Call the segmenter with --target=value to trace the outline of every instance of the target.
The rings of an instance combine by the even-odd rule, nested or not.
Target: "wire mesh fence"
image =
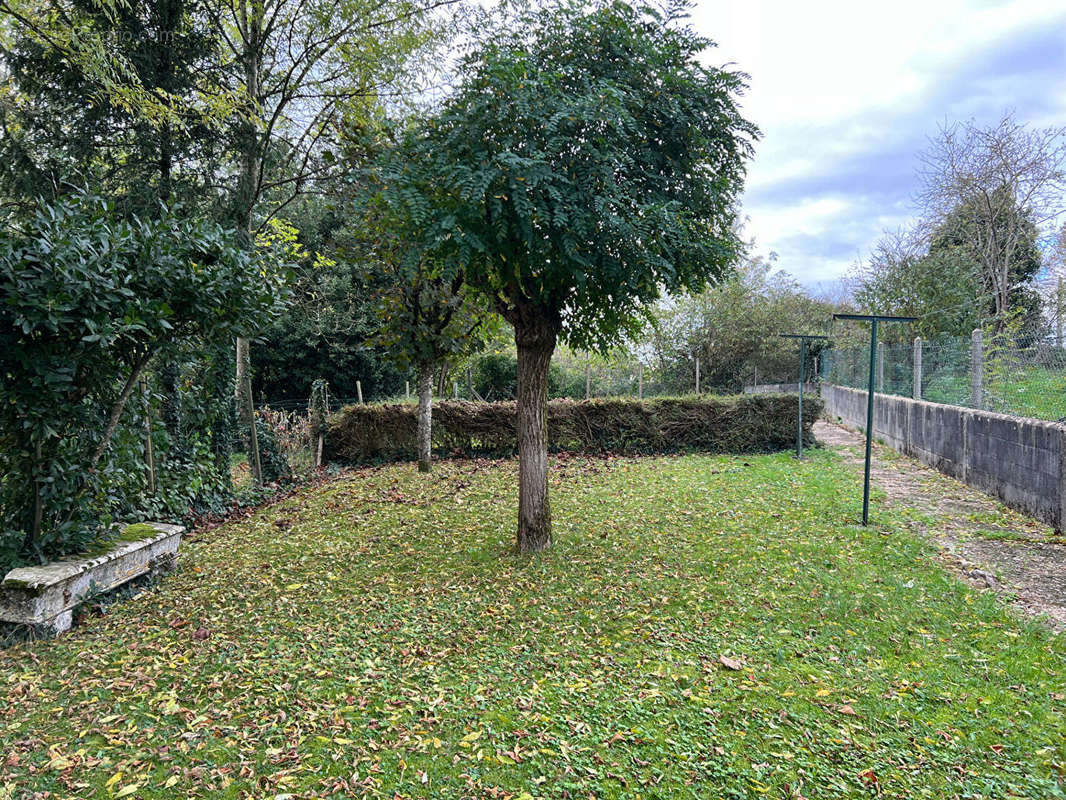
[[[557,359],[552,361],[548,383],[549,399],[569,399],[631,397],[651,398],[695,394],[698,386],[700,393],[731,393],[718,383],[705,362],[698,368],[694,359],[685,364],[671,364],[669,368],[643,365],[634,359],[598,360]],[[455,370],[434,381],[433,395],[435,400],[451,400],[494,401],[515,399],[517,384],[517,365],[512,357],[495,380],[486,381],[486,377],[475,368]],[[405,389],[396,395],[361,398],[328,396],[329,411],[334,412],[344,406],[366,402],[371,403],[417,402],[415,380],[405,381]],[[307,412],[310,398],[263,398],[256,405],[257,409],[293,412]]]
[[[1066,349],[1054,339],[1028,341],[979,334],[973,337],[940,337],[934,340],[896,343],[881,343],[875,356],[874,373],[876,390],[884,393],[1038,419],[1066,421]],[[840,385],[863,389],[867,387],[870,355],[868,346],[828,350],[822,360],[821,379]]]

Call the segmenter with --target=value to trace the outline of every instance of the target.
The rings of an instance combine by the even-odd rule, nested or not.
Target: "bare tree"
[[[1044,306],[1049,316],[1054,329],[1055,341],[1059,347],[1063,347],[1066,330],[1066,223],[1063,223],[1052,236],[1050,246],[1045,255],[1045,269],[1043,273],[1040,288]]]
[[[208,0],[204,9],[220,48],[219,82],[231,104],[237,173],[229,178],[233,219],[244,247],[251,247],[255,235],[288,205],[334,179],[347,168],[335,152],[342,127],[360,116],[360,109],[387,101],[391,93],[404,90],[414,60],[429,53],[445,29],[437,12],[457,4],[459,0],[420,0],[401,4],[383,0]],[[249,434],[249,458],[256,483],[262,483],[251,390],[249,340],[237,339],[237,400],[241,425]]]
[[[1043,231],[1054,225],[1066,207],[1066,127],[1034,128],[1018,120],[1009,111],[993,126],[983,127],[972,121],[942,125],[921,157],[922,166],[919,174],[923,185],[918,196],[927,223],[935,227],[963,221],[967,247],[979,265],[987,291],[994,298],[996,317],[1000,324],[1005,321],[1014,284],[1012,268],[1034,226]],[[960,208],[967,212],[960,218]]]

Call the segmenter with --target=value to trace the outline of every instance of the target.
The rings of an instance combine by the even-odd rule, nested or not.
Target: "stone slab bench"
[[[171,571],[176,564],[176,556],[184,526],[159,523],[142,523],[123,527],[116,541],[109,542],[101,553],[76,557],[44,565],[17,568],[7,573],[0,585],[0,620],[29,625],[53,636],[67,630],[72,626],[73,610],[91,594],[111,590],[143,574]]]

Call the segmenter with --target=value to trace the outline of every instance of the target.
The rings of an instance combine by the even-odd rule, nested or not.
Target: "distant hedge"
[[[558,451],[646,454],[692,451],[720,453],[777,451],[795,446],[796,396],[778,395],[748,395],[733,397],[690,397],[649,399],[599,399],[588,401],[554,400],[548,403],[548,437],[551,450]],[[330,460],[356,464],[416,458],[416,406],[411,404],[349,405],[332,417],[325,443],[325,457]],[[433,445],[440,456],[513,455],[516,450],[516,404],[512,402],[485,403],[444,401],[433,405]],[[805,441],[813,444],[811,427],[822,411],[822,401],[813,395],[804,402]]]

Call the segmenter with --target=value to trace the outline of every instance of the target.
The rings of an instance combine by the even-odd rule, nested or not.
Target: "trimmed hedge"
[[[695,397],[639,399],[553,400],[548,403],[548,436],[550,448],[555,451],[649,454],[689,451],[718,452],[764,452],[791,448],[795,445],[797,397],[789,395],[747,395],[734,397]],[[416,406],[411,404],[347,405],[331,418],[323,455],[330,460],[357,464],[416,458]],[[433,405],[433,442],[436,453],[443,456],[512,455],[516,452],[516,404],[512,402],[485,403],[444,401]],[[805,442],[813,445],[812,425],[822,412],[823,402],[815,396],[804,399]]]

